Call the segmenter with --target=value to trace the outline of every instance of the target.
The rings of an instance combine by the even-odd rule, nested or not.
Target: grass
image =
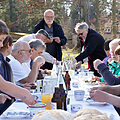
[[[76,51],[74,51],[71,49],[65,50],[67,49],[63,49],[62,51],[63,55],[64,58],[64,55],[67,60],[69,55],[74,57],[72,58],[74,58],[78,55],[80,54]]]
[[[63,57],[65,57],[66,60],[68,60],[69,55],[74,57],[73,58],[73,59],[81,53],[78,53],[78,51],[74,51],[71,49],[65,50],[67,49],[62,49]],[[88,68],[88,64],[86,63],[85,63],[80,66],[83,66],[86,70]]]

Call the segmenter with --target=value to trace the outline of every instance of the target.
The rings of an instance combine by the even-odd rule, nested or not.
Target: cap
[[[39,33],[45,35],[49,40],[50,38],[50,37],[47,31],[43,29],[41,29],[36,33],[38,34]]]

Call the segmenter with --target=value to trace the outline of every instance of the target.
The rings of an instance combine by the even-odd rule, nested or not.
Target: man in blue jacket
[[[106,54],[104,50],[104,38],[98,33],[92,29],[89,28],[87,24],[88,23],[83,22],[81,23],[77,23],[75,29],[75,30],[79,37],[79,39],[81,43],[81,47],[82,51],[73,61],[74,63],[78,62],[77,67],[78,67],[83,63],[84,59],[88,57],[88,68],[92,71],[93,71],[95,76],[100,76],[100,74],[95,70],[93,65],[93,61],[97,59],[103,60],[106,56]]]
[[[51,37],[50,41],[47,43],[46,44],[46,52],[50,53],[50,55],[51,55],[57,59],[59,61],[63,60],[62,59],[62,51],[61,46],[65,45],[67,41],[66,36],[65,38],[64,33],[61,26],[54,21],[54,11],[50,9],[47,9],[44,13],[44,19],[43,19],[36,25],[35,25],[33,34],[34,32],[35,34],[38,30],[42,29],[45,29],[49,34]],[[49,63],[45,63],[45,65],[41,67],[44,69],[52,69],[53,65]]]

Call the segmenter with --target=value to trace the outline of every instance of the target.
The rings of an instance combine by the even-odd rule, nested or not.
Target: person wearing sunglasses
[[[67,41],[67,40],[65,36],[62,28],[58,23],[54,21],[55,15],[53,10],[52,9],[48,9],[46,10],[45,10],[44,14],[44,18],[39,22],[35,25],[33,33],[37,33],[38,30],[42,29],[46,30],[51,37],[51,41],[52,40],[50,43],[46,43],[46,52],[47,52],[59,61],[63,60],[62,59],[62,50],[61,46],[65,45]],[[53,66],[53,64],[46,62],[45,65],[42,66],[42,69],[47,69],[51,70]]]
[[[34,83],[36,80],[38,73],[38,72],[40,68],[45,62],[44,58],[40,56],[36,57],[33,62],[32,68],[30,72],[26,72],[23,67],[22,64],[23,63],[29,62],[31,59],[30,60],[31,54],[31,49],[28,42],[22,41],[18,41],[14,43],[12,48],[12,52],[11,55],[8,56],[8,57],[10,60],[9,64],[10,64],[13,74],[13,79],[16,84],[23,87],[25,85],[23,84],[30,83]]]
[[[100,74],[95,70],[93,65],[93,61],[97,59],[103,60],[106,56],[106,54],[104,50],[104,38],[98,33],[94,30],[90,28],[89,27],[87,23],[85,22],[81,22],[83,23],[77,23],[75,27],[75,30],[78,35],[78,40],[80,41],[81,45],[81,51],[82,51],[73,61],[73,63],[79,62],[78,63],[76,66],[76,68],[79,68],[80,66],[83,62],[85,58],[88,58],[88,69],[91,71],[93,71],[95,76],[100,76]]]

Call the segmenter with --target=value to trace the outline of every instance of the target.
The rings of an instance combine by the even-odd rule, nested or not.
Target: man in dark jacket
[[[106,54],[104,50],[104,39],[100,34],[93,30],[88,27],[87,23],[83,22],[81,23],[77,23],[76,28],[75,26],[75,31],[76,31],[79,37],[79,39],[81,43],[81,51],[83,47],[85,49],[73,60],[74,64],[76,62],[80,62],[77,65],[78,68],[81,64],[82,62],[83,64],[83,60],[88,57],[88,68],[92,71],[93,71],[95,76],[100,76],[100,74],[94,69],[93,65],[93,61],[97,59],[103,60],[106,56]]]
[[[45,11],[44,14],[44,19],[42,19],[36,26],[35,24],[34,31],[33,33],[37,33],[36,32],[41,29],[45,29],[49,34],[51,37],[50,41],[47,43],[46,44],[46,52],[48,52],[49,53],[59,61],[63,60],[62,59],[62,53],[61,46],[65,45],[67,41],[66,36],[65,38],[64,33],[61,26],[54,21],[54,11],[50,9],[49,9]],[[53,65],[49,63],[45,63],[45,65],[41,67],[44,69],[52,69],[52,67]]]

